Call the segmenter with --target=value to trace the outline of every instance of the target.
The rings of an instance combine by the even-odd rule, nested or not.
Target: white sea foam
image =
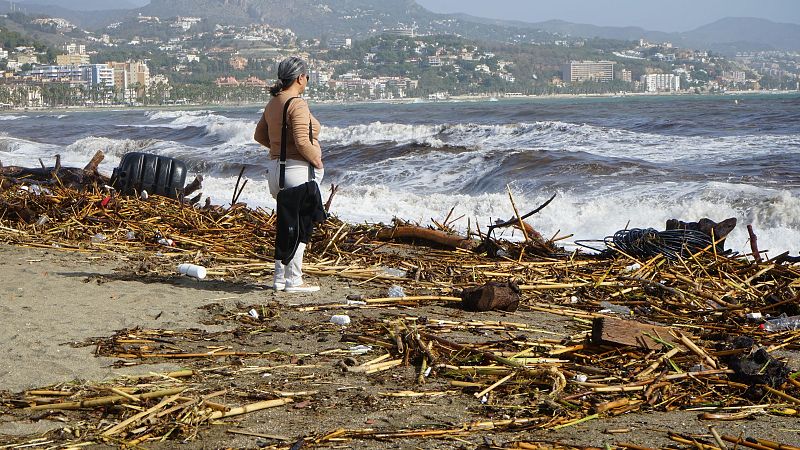
[[[356,125],[343,128],[324,127],[320,135],[323,144],[352,145],[358,144],[371,145],[384,143],[415,144],[437,148],[447,146],[501,150],[513,149],[524,150],[578,151],[606,157],[617,157],[638,159],[654,163],[665,163],[698,159],[722,162],[745,155],[751,156],[792,153],[800,154],[800,136],[790,135],[756,135],[717,137],[661,135],[586,125],[557,122],[543,122],[497,125],[459,124],[435,126],[375,122],[367,125]]]
[[[574,248],[574,240],[601,239],[627,227],[664,229],[667,219],[697,220],[705,216],[719,221],[729,217],[737,217],[738,225],[727,241],[727,247],[743,253],[748,251],[746,224],[752,224],[758,234],[760,248],[773,255],[789,250],[796,254],[800,240],[800,198],[786,190],[765,190],[760,188],[722,183],[696,183],[670,189],[660,185],[629,186],[621,190],[607,190],[578,195],[568,192],[559,192],[553,203],[527,221],[545,236],[574,234],[573,238],[562,243]],[[476,222],[484,229],[493,219],[509,219],[513,214],[508,197],[505,193],[470,195],[401,190],[383,185],[363,186],[348,185],[341,188],[335,196],[332,209],[337,216],[349,222],[389,223],[393,217],[428,224],[431,218],[442,220],[454,206],[452,217],[465,216],[454,224],[464,231],[469,217],[474,231]],[[250,180],[240,200],[254,207],[275,208],[275,202],[270,195],[266,181]],[[204,193],[211,196],[215,202],[225,202],[233,191],[235,178],[208,177],[204,183]],[[531,211],[545,201],[548,194],[515,192],[515,201],[521,212]],[[503,237],[513,239],[521,237],[505,229]],[[328,182],[323,181],[323,198],[327,197]]]
[[[145,113],[151,122],[163,121],[160,123],[151,123],[134,126],[147,127],[159,127],[177,129],[181,129],[189,127],[205,128],[205,136],[214,137],[225,143],[233,145],[242,145],[253,144],[253,133],[256,122],[244,119],[229,118],[206,110],[196,111],[156,111]]]
[[[11,121],[25,119],[29,117],[27,116],[14,115],[6,114],[0,114],[0,121]]]
[[[155,111],[148,111],[144,114],[150,121],[163,120],[172,120],[183,117],[192,117],[208,115],[214,113],[209,110],[157,110]]]

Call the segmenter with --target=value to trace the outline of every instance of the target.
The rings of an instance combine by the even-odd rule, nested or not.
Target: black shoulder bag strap
[[[282,122],[281,139],[281,146],[279,163],[280,167],[279,172],[279,189],[283,190],[285,186],[286,156],[286,145],[288,134],[288,128],[289,128],[287,119],[289,104],[295,99],[301,97],[290,97],[284,105]],[[315,173],[312,165],[309,169],[309,181],[315,179]],[[309,121],[309,138],[313,143],[312,125]]]

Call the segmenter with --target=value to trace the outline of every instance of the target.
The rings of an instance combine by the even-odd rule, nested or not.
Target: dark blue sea
[[[441,221],[454,206],[453,217],[464,216],[454,225],[466,229],[468,219],[483,226],[497,219],[509,219],[513,213],[505,186],[510,186],[520,211],[531,210],[555,193],[554,202],[529,220],[544,236],[574,234],[574,239],[600,239],[626,227],[663,229],[666,219],[737,218],[739,222],[727,245],[737,251],[748,252],[746,226],[751,223],[759,237],[759,246],[772,252],[800,251],[800,95],[773,95],[512,99],[501,101],[337,104],[312,104],[312,111],[323,124],[321,136],[326,173],[323,182],[324,198],[330,183],[341,185],[333,204],[333,213],[350,222],[386,222],[395,217],[427,224],[432,217]],[[204,194],[220,205],[229,202],[239,170],[244,164],[249,182],[241,199],[252,206],[275,207],[265,180],[266,154],[251,138],[263,106],[148,110],[136,109],[54,112],[16,112],[0,114],[0,161],[6,165],[37,166],[39,157],[50,162],[56,153],[69,165],[83,166],[97,149],[108,154],[100,169],[108,175],[127,151],[145,151],[185,159],[192,172],[205,175]]]

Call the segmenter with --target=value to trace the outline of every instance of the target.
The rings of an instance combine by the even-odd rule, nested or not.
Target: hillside
[[[126,17],[131,17],[135,15],[134,10],[115,10],[93,11],[90,15],[85,11],[81,11],[57,6],[34,3],[21,3],[14,1],[14,6],[16,10],[32,16],[41,15],[64,18],[73,23],[84,28],[91,29],[95,29],[103,27],[113,22],[121,20]],[[10,1],[6,0],[0,0],[0,13],[5,13],[12,10]]]
[[[137,9],[137,5],[127,0],[115,0],[112,2],[105,0],[71,0],[68,2],[69,8],[67,9],[74,11],[90,11],[119,10]],[[42,6],[59,7],[59,3],[64,3],[63,1],[53,0],[23,0],[17,2],[23,8],[35,5]]]
[[[400,23],[410,24],[414,21],[427,21],[433,14],[421,7],[411,0],[329,0],[323,3],[312,0],[297,0],[290,2],[275,0],[155,0],[140,10],[145,15],[171,16],[191,14],[209,19],[216,22],[240,24],[244,21],[261,22],[279,27],[290,28],[302,36],[318,36],[328,34],[345,34],[356,35],[369,32],[370,30],[396,26]]]
[[[65,18],[85,28],[99,28],[111,22],[124,20],[139,14],[169,17],[188,15],[203,17],[213,22],[227,24],[266,23],[277,27],[290,28],[303,38],[345,35],[356,37],[367,36],[386,28],[415,26],[419,33],[449,33],[486,41],[520,42],[553,39],[552,35],[623,40],[635,40],[642,38],[655,42],[670,41],[680,46],[707,49],[728,53],[739,51],[766,50],[800,50],[800,25],[776,23],[768,20],[751,18],[726,18],[685,33],[669,33],[645,30],[639,27],[605,27],[554,20],[536,23],[489,19],[460,14],[435,14],[411,0],[296,0],[289,2],[277,0],[153,0],[149,5],[135,9],[123,9],[132,6],[131,0],[113,3],[115,10],[96,11],[89,15],[75,8],[100,8],[105,0],[72,0],[69,8],[42,5],[57,0],[27,0],[23,5],[29,14],[42,13]],[[0,0],[0,11],[8,11],[8,0]]]
[[[691,45],[700,46],[705,45],[713,49],[733,51],[743,51],[763,49],[788,50],[800,50],[800,24],[776,23],[765,19],[749,18],[724,18],[681,35],[681,42]]]

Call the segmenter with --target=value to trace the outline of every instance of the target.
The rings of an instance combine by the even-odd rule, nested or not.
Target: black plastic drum
[[[182,196],[187,173],[186,166],[182,161],[173,158],[137,152],[132,152],[124,155],[118,168],[114,170],[111,181],[114,188],[124,195],[137,195],[144,191],[151,195],[159,195],[176,199]]]

